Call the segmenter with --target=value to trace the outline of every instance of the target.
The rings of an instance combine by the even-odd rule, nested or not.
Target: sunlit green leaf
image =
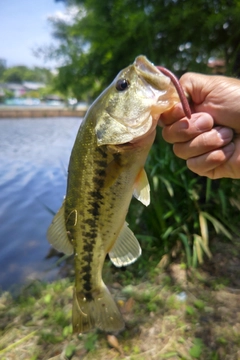
[[[203,350],[203,343],[201,339],[196,338],[193,345],[189,351],[189,353],[192,357],[196,359],[200,358],[201,355]]]
[[[215,218],[208,213],[206,212],[202,212],[202,215],[211,222],[215,229],[217,233],[221,233],[223,234],[231,240],[232,238],[232,236],[228,230]]]
[[[173,197],[174,195],[174,191],[172,186],[170,182],[171,181],[166,180],[168,179],[162,176],[159,176],[160,180],[164,183],[170,196]]]
[[[209,236],[208,235],[208,226],[206,218],[203,216],[202,212],[199,212],[199,220],[201,235],[203,241],[206,247],[208,247]]]
[[[197,257],[198,259],[198,261],[201,265],[203,262],[203,253],[202,248],[200,244],[200,239],[202,240],[200,236],[196,234],[195,233],[193,237],[194,239],[194,248],[196,251]]]
[[[179,236],[182,241],[185,248],[186,255],[187,259],[187,263],[190,268],[191,266],[191,249],[189,243],[188,237],[184,234],[183,233],[179,233]]]

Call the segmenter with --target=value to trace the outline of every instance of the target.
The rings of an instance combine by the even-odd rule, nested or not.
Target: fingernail
[[[232,154],[234,152],[235,148],[235,144],[232,142],[230,143],[223,148],[224,149],[224,153],[227,154]]]
[[[209,114],[205,114],[204,116],[202,115],[196,119],[195,123],[196,129],[202,132],[207,131],[211,129],[213,125],[213,121]]]
[[[233,130],[230,128],[223,127],[219,129],[218,132],[219,135],[221,139],[226,141],[227,140],[229,139],[230,141],[233,137]]]
[[[189,121],[187,120],[180,120],[178,126],[179,124],[179,130],[185,130],[189,128]]]

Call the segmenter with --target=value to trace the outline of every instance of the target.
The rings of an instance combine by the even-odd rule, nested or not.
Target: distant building
[[[5,95],[5,93],[2,87],[1,88],[1,83],[0,85],[0,99],[4,97]]]
[[[7,84],[4,84],[6,90],[8,90],[12,92],[14,97],[20,97],[24,95],[25,95],[26,91],[26,88],[21,84],[9,83],[5,83]]]
[[[43,101],[47,104],[51,105],[55,105],[56,106],[60,105],[60,106],[64,104],[65,100],[60,96],[53,94],[49,94],[45,96],[44,97],[42,100]]]
[[[27,92],[32,91],[36,91],[40,89],[45,87],[45,84],[41,83],[30,82],[26,81],[21,84],[15,83],[0,83],[0,97],[2,93],[4,97],[5,91],[11,91],[13,95],[13,97],[18,98],[23,96],[27,94]]]
[[[36,91],[40,89],[45,87],[46,85],[43,83],[35,82],[25,81],[21,84],[26,88],[27,91],[34,91],[34,90]]]

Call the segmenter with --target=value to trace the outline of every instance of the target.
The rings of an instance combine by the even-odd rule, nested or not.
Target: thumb
[[[186,73],[180,78],[180,82],[185,92],[190,98],[192,102],[196,105],[198,105],[202,104],[212,89],[212,86],[209,86],[210,81],[209,80],[209,75],[206,75],[195,73],[188,72],[190,73]]]
[[[181,77],[180,82],[184,91],[188,94],[191,101],[191,107],[193,112],[206,112],[212,116],[215,124],[230,127],[234,129],[240,134],[240,105],[239,101],[240,95],[240,81],[237,79],[221,76],[210,75],[206,75],[195,73],[186,73]]]

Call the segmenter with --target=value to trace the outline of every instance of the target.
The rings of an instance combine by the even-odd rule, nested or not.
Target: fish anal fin
[[[112,296],[107,288],[102,281],[102,286],[100,290],[93,295],[91,293],[91,299],[86,298],[83,293],[77,293],[76,288],[74,289],[73,300],[72,322],[73,326],[73,332],[78,334],[87,332],[95,328],[108,332],[118,332],[124,328],[124,322],[121,314]]]
[[[68,255],[71,255],[73,252],[73,247],[68,237],[66,228],[65,223],[64,213],[65,211],[65,204],[64,201],[61,207],[54,217],[52,222],[48,229],[47,234],[47,238],[49,242],[55,249]]]
[[[133,233],[129,228],[127,223],[125,222],[117,239],[114,245],[109,252],[109,256],[112,262],[116,267],[120,267],[129,265],[137,260],[137,259],[141,254],[141,248],[138,241]]]
[[[139,173],[135,181],[134,186],[133,196],[138,200],[144,204],[146,206],[148,206],[150,203],[150,188],[147,176],[145,171],[143,167]]]

